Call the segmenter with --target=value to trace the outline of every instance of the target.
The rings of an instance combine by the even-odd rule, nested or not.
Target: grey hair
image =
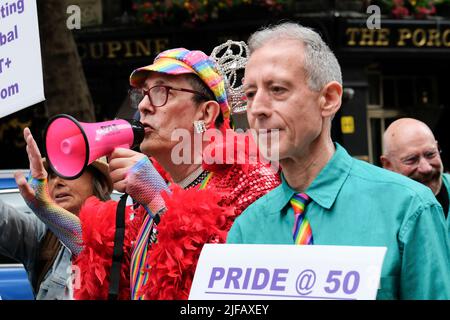
[[[88,166],[87,169],[92,175],[93,190],[94,196],[96,196],[99,200],[104,201],[106,201],[111,199],[110,195],[111,193],[109,190],[107,181],[103,174],[93,166]]]
[[[328,82],[336,81],[342,85],[342,75],[340,66],[334,54],[322,39],[318,33],[311,29],[292,22],[286,22],[281,24],[264,28],[252,34],[248,41],[251,55],[256,50],[272,40],[296,40],[302,43],[305,48],[305,58],[303,64],[306,76],[306,80],[309,88],[314,91],[320,91]]]

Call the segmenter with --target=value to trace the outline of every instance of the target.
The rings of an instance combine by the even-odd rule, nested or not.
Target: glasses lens
[[[130,102],[130,106],[135,109],[137,109],[139,104],[143,99],[144,98],[144,94],[142,90],[140,89],[138,89],[134,88],[136,89],[131,89],[129,92]]]
[[[153,106],[157,107],[161,107],[162,106],[166,103],[167,99],[167,88],[163,86],[156,86],[151,88],[149,92]]]

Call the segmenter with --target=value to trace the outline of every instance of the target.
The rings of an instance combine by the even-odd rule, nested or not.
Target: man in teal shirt
[[[352,158],[340,145],[332,142],[330,133],[332,119],[340,107],[342,94],[342,78],[339,64],[334,55],[316,32],[293,23],[285,23],[254,33],[249,41],[251,54],[245,70],[244,90],[248,103],[247,113],[250,126],[258,134],[258,138],[280,138],[260,145],[265,155],[277,155],[283,172],[281,185],[251,205],[233,224],[227,239],[228,243],[287,244],[294,243],[292,232],[295,220],[290,201],[294,194],[304,193],[312,200],[306,207],[303,220],[308,222],[314,245],[325,245],[386,246],[388,250],[384,261],[377,298],[382,299],[450,299],[450,243],[445,227],[442,210],[429,188],[402,176]]]
[[[450,174],[443,174],[443,164],[440,155],[438,144],[431,129],[424,123],[418,120],[410,118],[401,118],[391,123],[383,135],[383,154],[380,158],[382,166],[386,169],[399,173],[419,182],[429,187],[441,205],[446,219],[449,224],[449,232],[450,230],[450,219],[448,218],[450,193],[449,182]]]
[[[446,202],[448,211],[447,209],[446,217],[449,227],[449,232],[450,230],[450,217],[449,219],[450,207],[449,203],[450,201],[450,174],[446,173],[442,173],[442,180],[443,182],[441,190],[436,196],[441,204],[441,206],[443,202]],[[440,200],[441,198],[442,196],[442,200]]]
[[[449,219],[450,213],[450,204],[449,206],[450,198],[450,174],[446,173],[443,173],[442,176],[443,183],[442,185],[442,189],[436,197],[443,207],[443,209],[445,205],[441,203],[446,203],[448,210],[447,209],[446,219],[449,232],[449,238],[450,236],[450,217]]]

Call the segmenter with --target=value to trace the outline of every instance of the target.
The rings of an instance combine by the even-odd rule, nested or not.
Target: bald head
[[[430,128],[424,123],[418,120],[410,118],[403,118],[393,122],[386,130],[383,136],[383,154],[380,159],[384,168],[400,173],[424,184],[430,187],[436,195],[441,188],[443,167],[438,148],[437,142]]]
[[[411,118],[401,118],[391,123],[384,133],[383,138],[383,154],[395,153],[398,149],[402,149],[406,145],[415,144],[419,141],[426,140],[431,142],[435,142],[434,136],[430,128],[424,123],[418,120]]]

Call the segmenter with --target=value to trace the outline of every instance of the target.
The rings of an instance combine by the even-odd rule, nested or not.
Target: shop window
[[[401,110],[392,109],[376,108],[369,108],[367,114],[368,139],[369,161],[374,164],[380,166],[380,161],[379,159],[382,153],[383,144],[382,140],[383,134],[385,130],[389,125],[393,121],[398,118],[402,116]]]
[[[383,93],[382,91],[383,97],[383,104],[379,106],[382,107],[395,107],[397,104],[397,99],[396,93],[397,89],[396,87],[397,83],[391,78],[383,78],[382,83]]]
[[[369,108],[373,107],[374,108],[378,107],[382,105],[383,105],[382,98],[383,100],[383,93],[381,85],[381,74],[379,73],[369,73],[368,75],[369,89]]]
[[[423,121],[431,126],[436,121],[439,114],[437,103],[437,81],[434,76],[400,75],[393,76],[387,75],[382,75],[378,72],[368,72],[369,89],[367,118],[368,136],[369,162],[380,165],[379,158],[382,152],[382,137],[385,130],[391,122],[401,117],[412,117]]]
[[[425,106],[432,106],[436,104],[436,80],[434,76],[384,76],[382,79],[382,87],[383,103],[380,105],[384,108],[391,108],[414,112],[415,109]]]

